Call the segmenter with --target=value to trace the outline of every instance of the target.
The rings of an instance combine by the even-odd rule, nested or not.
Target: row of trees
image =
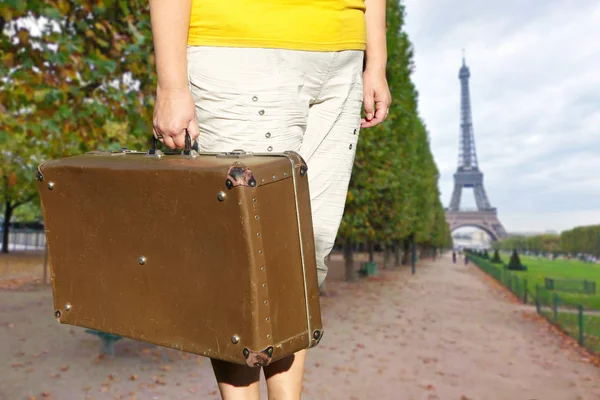
[[[339,237],[339,244],[344,246],[347,264],[347,277],[353,280],[352,251],[356,243],[376,244],[384,250],[387,256],[393,251],[398,255],[400,248],[404,256],[402,262],[408,263],[408,250],[413,240],[422,248],[446,248],[451,246],[451,236],[447,225],[438,187],[439,173],[431,152],[427,129],[418,112],[418,94],[411,79],[414,67],[412,45],[404,29],[405,13],[404,7],[400,2],[387,1],[387,32],[388,58],[387,77],[393,100],[389,115],[384,123],[374,128],[362,131],[357,151],[355,165]]]
[[[575,255],[581,254],[593,255],[600,258],[600,225],[579,226],[570,230],[564,231],[559,235],[552,235],[548,234],[533,236],[516,236],[510,237],[502,241],[494,243],[494,248],[505,250],[517,249],[521,251],[525,250],[534,252],[555,254],[559,253]]]
[[[121,147],[144,148],[149,144],[156,80],[147,0],[74,2],[67,0],[6,0],[7,6],[0,9],[0,43],[2,47],[0,69],[0,167],[0,200],[4,215],[3,252],[8,250],[8,225],[17,209],[40,207],[33,175],[36,167],[42,160],[68,156],[99,148]],[[431,153],[426,126],[418,115],[416,90],[411,80],[413,65],[412,47],[404,29],[404,8],[399,2],[389,1],[387,15],[389,60],[387,74],[394,100],[387,120],[382,126],[362,132],[344,218],[340,231],[340,242],[352,249],[358,243],[374,243],[386,249],[407,250],[413,240],[421,247],[435,248],[450,247],[451,239],[438,191],[438,171]]]

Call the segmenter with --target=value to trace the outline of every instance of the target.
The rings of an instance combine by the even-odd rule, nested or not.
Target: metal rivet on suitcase
[[[267,355],[270,357],[272,357],[272,356],[274,349],[273,347],[268,347],[266,350]],[[270,336],[269,334],[268,336]]]
[[[146,257],[144,256],[140,256],[138,260],[138,261],[140,265],[144,265],[146,262]]]
[[[54,314],[56,319],[60,319],[61,315],[61,314],[60,310],[56,310]]]
[[[270,152],[274,149],[272,148],[274,147],[270,146],[266,149]]]
[[[261,250],[259,250],[259,254],[262,254],[264,252]]]
[[[270,321],[270,317],[266,317],[265,319],[268,323]]]
[[[243,351],[244,358],[248,358],[249,354],[249,350],[246,348],[244,348]]]
[[[67,303],[65,306],[65,310],[68,311],[70,311],[72,308],[71,304]]]
[[[271,133],[269,132],[268,131],[265,135],[266,138],[270,138],[271,137]]]
[[[277,178],[276,175],[274,175],[271,177],[275,180]]]
[[[238,344],[240,340],[240,337],[237,335],[233,335],[231,340],[233,344]]]
[[[53,182],[49,182],[47,186],[49,190],[53,190],[53,189],[55,185]]]
[[[261,116],[265,114],[265,111],[264,110],[260,110],[259,112],[259,116],[260,114]]]
[[[257,96],[253,96],[252,99],[254,102],[258,101],[258,97]]]
[[[315,340],[319,340],[321,336],[321,332],[319,330],[315,330],[313,334],[313,336]]]
[[[351,148],[353,147],[351,143],[349,146],[349,149],[353,149]]]
[[[226,186],[229,190],[230,189],[233,187],[233,182],[229,179],[227,179],[226,182]]]
[[[36,179],[40,182],[42,182],[44,179],[43,174],[38,170],[36,174]]]
[[[283,175],[286,176],[287,176],[287,173],[285,171]]]
[[[259,216],[257,215],[255,215],[255,219],[258,220],[259,218]]]
[[[308,169],[304,166],[301,166],[300,169],[300,175],[303,176],[306,174],[307,170]]]
[[[217,196],[218,200],[222,202],[223,201],[224,201],[226,197],[226,193],[222,191],[220,191]]]

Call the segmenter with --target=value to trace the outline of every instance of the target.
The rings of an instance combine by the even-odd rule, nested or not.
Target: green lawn
[[[557,291],[561,300],[562,306],[582,304],[587,309],[591,309],[600,310],[600,265],[588,263],[576,260],[551,260],[540,258],[525,256],[520,256],[522,263],[527,266],[527,271],[510,271],[511,274],[515,274],[522,278],[526,278],[528,282],[529,291],[534,292],[536,284],[544,287],[544,278],[583,279],[596,282],[597,291],[595,295],[591,295],[572,293]],[[505,264],[508,264],[509,258],[508,254],[502,254],[501,256]]]
[[[600,354],[600,315],[585,315],[584,311],[584,346],[596,354]],[[569,313],[559,312],[557,315],[557,319],[556,323],[570,336],[578,340],[579,336],[579,330],[578,313]],[[552,321],[552,312],[548,311],[541,311],[545,316]]]

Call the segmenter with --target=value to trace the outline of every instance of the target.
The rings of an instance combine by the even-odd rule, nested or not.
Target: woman
[[[385,19],[385,0],[150,0],[151,18],[158,78],[156,103],[153,123],[155,136],[169,148],[183,148],[186,129],[201,151],[217,152],[238,149],[255,152],[282,152],[290,149],[301,154],[307,163],[320,286],[328,273],[325,258],[332,249],[342,216],[360,128],[372,127],[382,122],[387,115],[391,99],[385,75],[387,58]],[[300,399],[306,350],[264,368],[270,400]],[[222,399],[259,399],[259,369],[212,360]],[[361,108],[364,102],[365,117],[361,119]]]

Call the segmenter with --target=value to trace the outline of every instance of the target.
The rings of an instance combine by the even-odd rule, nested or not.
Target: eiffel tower
[[[466,64],[463,54],[463,63],[459,71],[459,77],[461,84],[461,115],[459,155],[457,171],[454,175],[454,188],[451,200],[450,207],[446,209],[446,219],[452,231],[462,227],[475,227],[484,231],[495,241],[505,238],[507,234],[497,216],[497,210],[490,205],[483,183],[484,176],[478,166],[473,130],[469,88],[470,71]],[[473,188],[477,208],[473,210],[461,210],[460,206],[463,188]]]

